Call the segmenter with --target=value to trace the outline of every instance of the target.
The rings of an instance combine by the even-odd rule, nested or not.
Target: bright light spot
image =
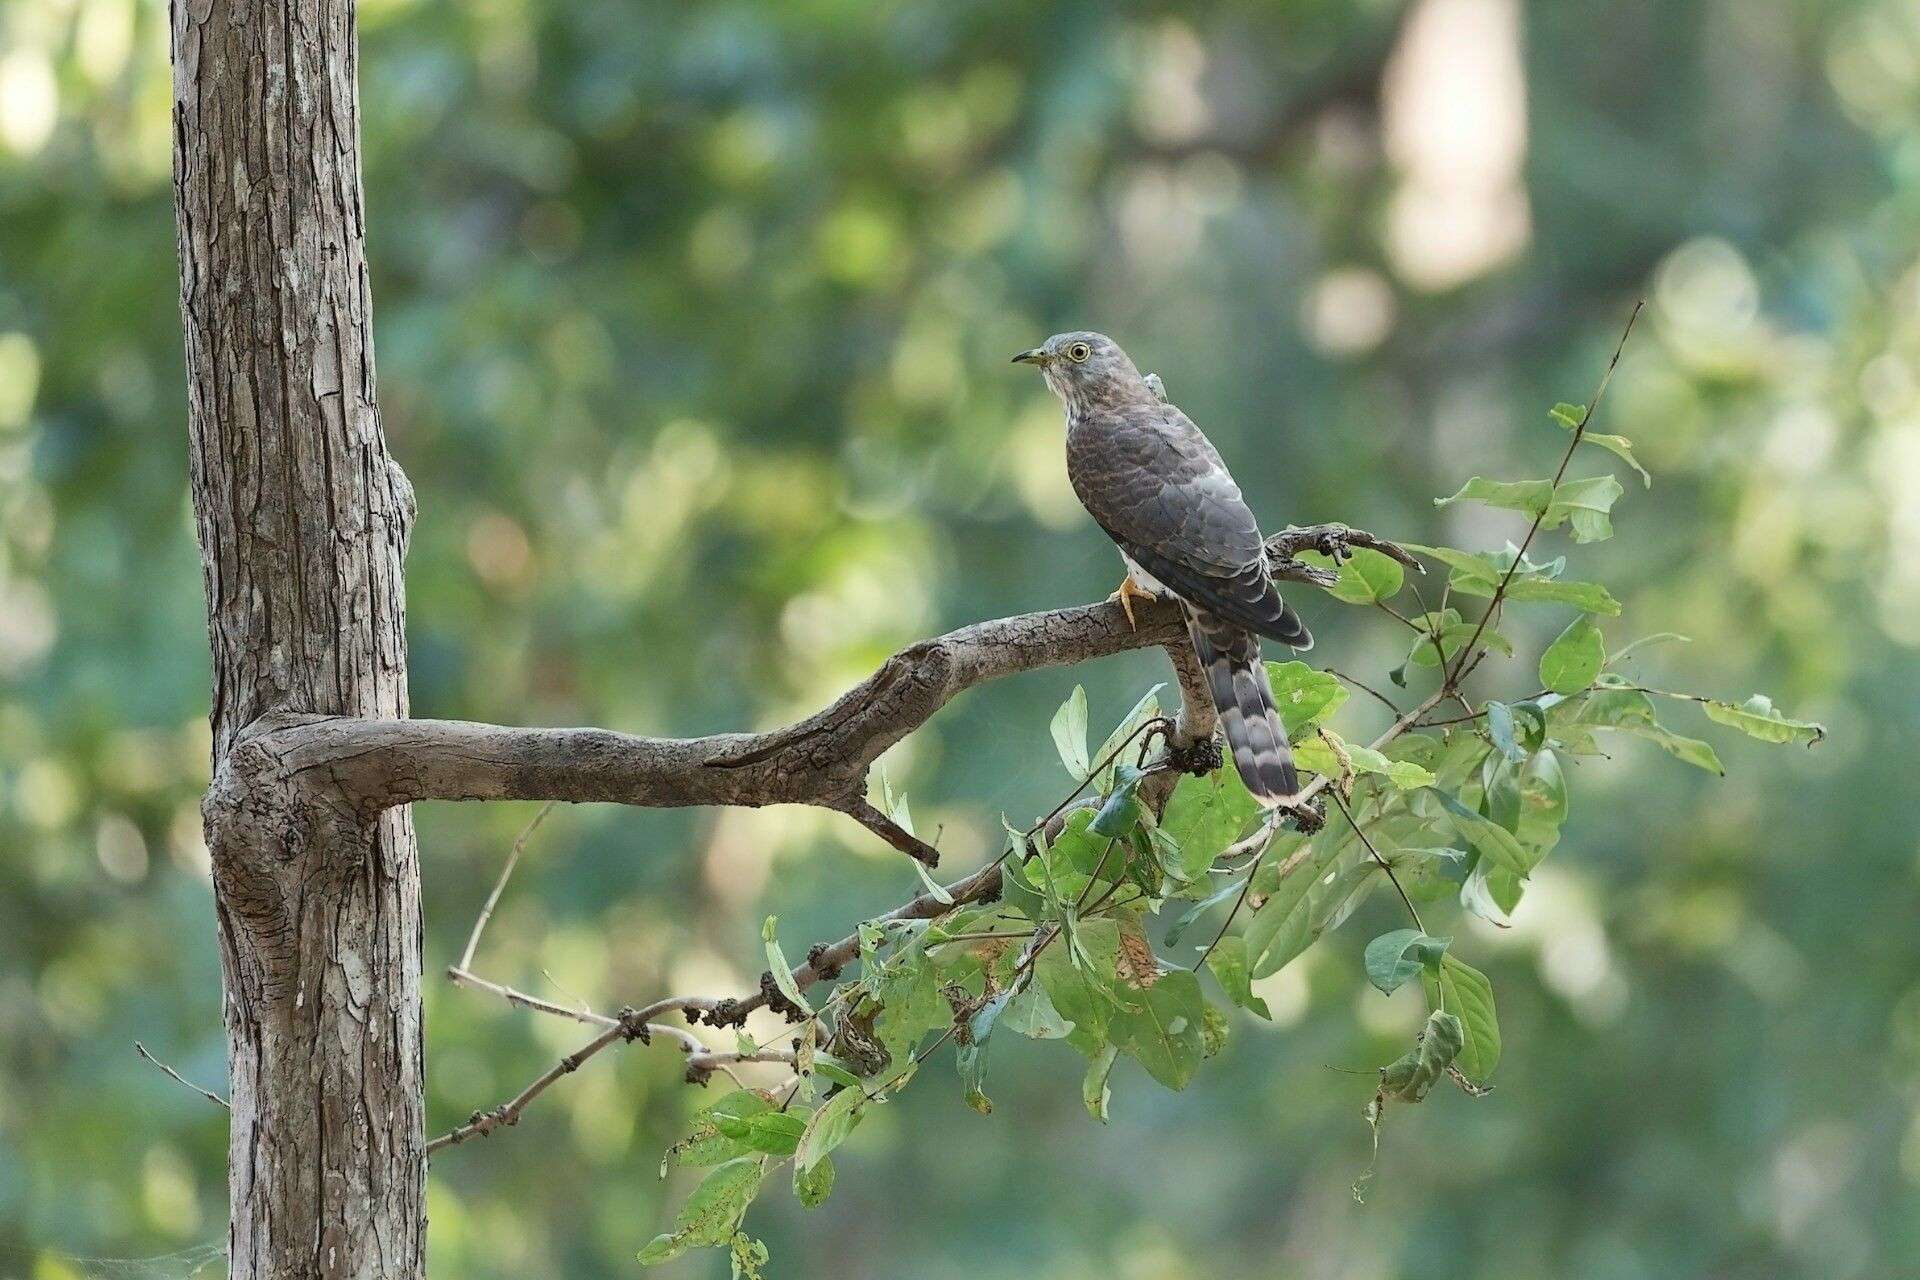
[[[15,674],[36,663],[51,649],[58,632],[57,617],[50,595],[36,582],[22,579],[0,584],[0,675]]]
[[[1252,994],[1266,1001],[1274,1026],[1279,1027],[1294,1026],[1305,1017],[1311,1002],[1311,990],[1308,978],[1312,957],[1308,955],[1299,958],[1276,973],[1250,983]]]
[[[96,85],[106,85],[121,73],[131,52],[134,32],[134,5],[128,0],[91,0],[82,9],[76,24],[74,38],[75,50],[80,70]]]
[[[1531,943],[1536,947],[1542,983],[1565,999],[1578,1017],[1598,1024],[1612,1021],[1622,1013],[1628,996],[1627,985],[1614,963],[1604,928],[1588,887],[1565,870],[1548,867],[1537,871],[1531,880],[1522,909],[1515,914],[1513,929],[1501,933],[1501,943]]]
[[[1728,242],[1715,238],[1700,238],[1686,243],[1668,255],[1657,270],[1654,290],[1655,302],[1671,325],[1685,336],[1714,335],[1723,342],[1727,335],[1751,327],[1759,314],[1759,284],[1744,257]]]
[[[156,1146],[148,1150],[143,1164],[142,1197],[148,1220],[156,1228],[172,1236],[191,1235],[200,1229],[202,1217],[191,1166],[187,1161],[169,1147]]]
[[[891,380],[895,394],[906,404],[926,408],[950,402],[957,395],[963,376],[963,366],[955,331],[950,325],[921,321],[910,326],[896,344],[891,364]]]
[[[1775,418],[1762,449],[1762,456],[1771,467],[1789,475],[1808,476],[1822,469],[1831,456],[1838,441],[1838,426],[1830,411],[1817,404],[1804,403],[1786,406]]]
[[[35,401],[40,373],[40,362],[35,344],[25,333],[0,333],[0,430],[17,429],[25,424]]]
[[[1389,333],[1395,320],[1396,304],[1390,284],[1377,272],[1360,266],[1332,269],[1313,284],[1302,305],[1302,323],[1310,343],[1323,353],[1336,356],[1359,356],[1375,348]]]
[[[138,828],[124,815],[108,814],[101,819],[96,832],[96,856],[102,868],[110,878],[123,884],[137,883],[146,877],[149,861],[146,843]]]
[[[1869,361],[1860,372],[1859,385],[1862,401],[1876,415],[1883,418],[1892,418],[1914,408],[1917,390],[1914,369],[1900,356],[1889,351]]]
[[[1422,0],[1392,57],[1383,91],[1384,133],[1388,156],[1403,176],[1388,210],[1387,246],[1402,277],[1422,289],[1437,290],[1463,283],[1509,259],[1525,245],[1530,234],[1530,210],[1521,175],[1527,147],[1526,97],[1518,0]]]
[[[1044,401],[1036,400],[1033,407],[1012,426],[1002,456],[1011,481],[1031,516],[1048,529],[1066,530],[1077,527],[1085,518],[1067,477],[1064,460],[1064,419],[1057,403],[1049,395]]]
[[[58,88],[51,65],[43,53],[30,49],[19,49],[0,57],[0,143],[20,155],[30,155],[40,150],[51,136],[58,114]]]
[[[530,543],[520,525],[505,515],[489,513],[477,517],[469,526],[466,549],[469,562],[476,575],[489,587],[497,591],[510,591],[530,585],[533,559]]]
[[[1176,21],[1163,22],[1150,37],[1133,105],[1133,117],[1143,136],[1164,143],[1183,143],[1198,137],[1210,125],[1211,113],[1200,88],[1206,69],[1206,51],[1191,29]]]
[[[80,800],[79,788],[71,773],[57,761],[43,757],[30,760],[20,771],[15,782],[15,800],[18,812],[35,826],[49,831],[66,825],[78,812]]]
[[[1888,424],[1869,440],[1867,473],[1879,489],[1886,512],[1888,553],[1884,570],[1876,580],[1882,626],[1897,642],[1920,647],[1920,420]]]

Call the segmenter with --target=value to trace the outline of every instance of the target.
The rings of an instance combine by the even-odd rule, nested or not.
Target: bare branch
[[[941,855],[937,849],[901,826],[893,819],[860,795],[846,800],[842,810],[894,847],[929,868],[938,867]]]
[[[136,1040],[134,1046],[139,1056],[181,1085],[221,1107],[230,1110],[230,1104],[218,1095],[187,1080],[175,1069],[158,1059],[145,1048],[144,1044]]]
[[[462,971],[469,968],[480,938],[519,859],[531,837],[552,810],[555,802],[549,801],[535,815],[515,840],[501,873],[477,918],[461,957],[455,968]]]
[[[870,765],[964,690],[1008,676],[1154,646],[1167,648],[1183,694],[1178,736],[1188,743],[1211,735],[1215,719],[1176,604],[1160,601],[1138,606],[1132,626],[1117,603],[1104,602],[978,623],[911,646],[888,659],[874,674],[815,715],[772,732],[680,739],[644,737],[594,728],[519,728],[460,721],[273,715],[249,725],[220,767],[241,794],[268,786],[302,786],[342,798],[363,819],[387,808],[428,799],[530,800],[619,803],[640,806],[812,804],[844,812],[873,827],[859,807]],[[1305,549],[1343,555],[1350,547],[1373,547],[1407,563],[1418,563],[1395,544],[1341,524],[1286,530],[1269,540],[1270,563],[1277,578],[1327,585],[1335,574],[1292,558]]]

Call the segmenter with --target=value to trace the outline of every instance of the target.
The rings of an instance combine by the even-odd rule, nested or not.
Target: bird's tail
[[[1300,788],[1286,733],[1273,696],[1256,634],[1195,611],[1188,610],[1189,634],[1210,688],[1236,769],[1257,801],[1269,809],[1292,798]]]

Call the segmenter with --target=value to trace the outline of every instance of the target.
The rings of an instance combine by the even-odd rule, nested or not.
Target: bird
[[[1117,343],[1099,332],[1063,332],[1012,359],[1038,368],[1066,411],[1066,467],[1072,487],[1088,513],[1120,550],[1126,572],[1114,597],[1133,626],[1133,600],[1169,597],[1179,602],[1237,771],[1254,798],[1264,809],[1291,806],[1299,796],[1299,778],[1264,663],[1260,638],[1270,638],[1301,652],[1314,642],[1303,620],[1282,598],[1268,566],[1259,524],[1213,444],[1190,418],[1166,398],[1158,377],[1143,375]]]

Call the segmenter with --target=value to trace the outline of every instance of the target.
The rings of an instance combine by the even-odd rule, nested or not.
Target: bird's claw
[[[1137,624],[1131,603],[1133,599],[1151,600],[1155,599],[1152,593],[1140,589],[1129,574],[1122,581],[1120,585],[1109,598],[1120,604],[1127,619],[1130,630],[1137,630]]]

